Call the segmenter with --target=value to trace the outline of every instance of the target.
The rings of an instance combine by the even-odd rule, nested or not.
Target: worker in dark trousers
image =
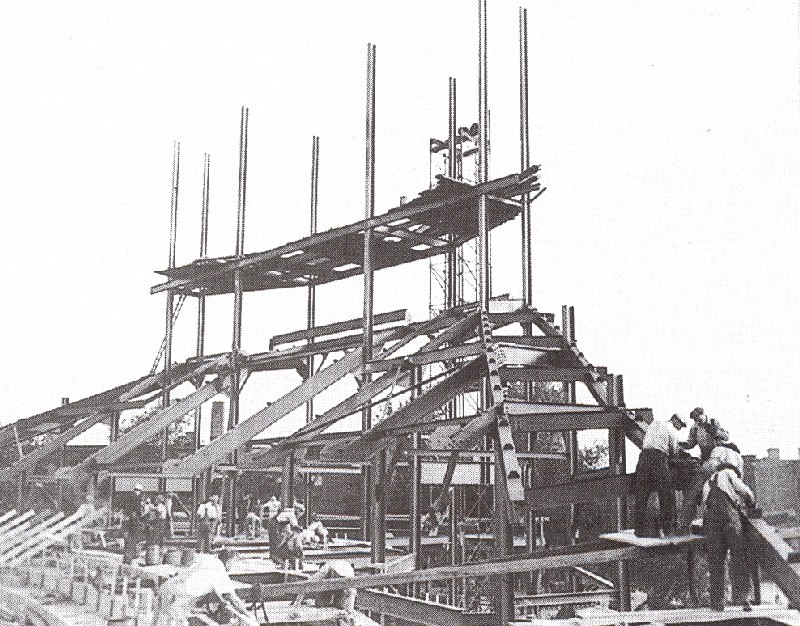
[[[135,559],[139,557],[139,543],[145,539],[145,522],[143,518],[143,488],[141,484],[136,484],[131,494],[123,500],[123,507],[122,511],[123,515],[125,552],[123,559],[123,563],[130,563]]]
[[[730,551],[730,574],[732,590],[732,601],[735,606],[741,604],[744,610],[750,610],[750,605],[747,599],[750,580],[748,546],[743,526],[744,509],[755,505],[754,495],[741,479],[739,467],[723,462],[706,483],[703,490],[703,526],[706,537],[710,577],[710,606],[713,611],[724,611],[725,562],[728,551]]]
[[[640,537],[649,536],[646,526],[646,514],[649,495],[654,491],[658,493],[660,513],[660,527],[665,535],[675,534],[676,518],[676,499],[668,462],[675,454],[678,447],[676,431],[686,426],[686,422],[676,413],[667,422],[654,420],[647,428],[643,440],[643,447],[637,465],[635,476],[635,534]]]

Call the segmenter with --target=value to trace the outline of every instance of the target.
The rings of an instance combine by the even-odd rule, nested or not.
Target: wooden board
[[[534,619],[529,622],[511,622],[516,626],[524,624],[528,626],[614,626],[618,624],[674,624],[726,622],[732,620],[753,620],[754,625],[765,618],[787,625],[796,626],[800,623],[800,612],[775,605],[753,606],[752,612],[742,611],[741,607],[728,607],[723,611],[713,611],[707,608],[625,612],[601,611],[585,612],[583,617],[570,619],[558,619],[552,620]]]
[[[634,529],[628,529],[623,531],[601,534],[599,537],[603,539],[627,544],[639,547],[648,548],[676,546],[680,546],[696,542],[702,542],[704,538],[696,535],[688,535],[674,536],[662,538],[650,537],[637,537],[634,533]]]

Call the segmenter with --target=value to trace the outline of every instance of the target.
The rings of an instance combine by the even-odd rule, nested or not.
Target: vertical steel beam
[[[294,485],[295,469],[295,450],[291,449],[285,459],[282,477],[281,492],[281,501],[284,508],[293,507],[295,499]]]
[[[527,25],[527,9],[520,7],[519,12],[520,95],[520,148],[521,172],[526,171],[530,165],[529,135],[528,94],[528,48]],[[522,217],[521,221],[522,253],[522,288],[523,300],[526,306],[532,307],[532,251],[530,195],[526,192],[522,196]]]
[[[311,195],[310,218],[310,234],[314,235],[317,231],[318,189],[319,159],[319,136],[312,136]],[[315,327],[316,301],[315,294],[315,287],[313,284],[308,286],[307,303],[307,328],[311,329]],[[314,417],[314,401],[311,397],[306,404],[306,423],[310,423]],[[314,355],[310,355],[307,360],[308,377],[313,376],[315,368],[315,359]],[[314,342],[313,337],[308,340],[309,345]]]
[[[366,125],[366,160],[365,183],[365,219],[374,218],[375,208],[375,71],[376,49],[373,44],[368,44],[367,53]],[[366,228],[364,234],[363,274],[364,278],[363,301],[363,358],[365,364],[372,360],[373,334],[373,293],[374,279],[372,237],[372,228]],[[368,417],[365,413],[363,425],[364,429],[371,428]]]
[[[201,218],[199,259],[205,258],[207,254],[209,201],[210,197],[210,154],[204,153],[203,182],[201,205]],[[204,355],[206,310],[206,297],[201,288],[198,296],[196,346],[196,356],[200,357]],[[199,497],[204,490],[201,486],[204,482],[203,478],[193,477],[192,501],[190,515],[190,533],[194,533],[196,525],[196,514],[199,504]],[[195,453],[201,447],[202,406],[198,406],[194,413],[194,436],[193,449]]]
[[[488,104],[487,34],[487,15],[486,0],[478,0],[479,10],[479,58],[478,87],[479,103],[478,184],[489,181],[489,165],[488,142],[489,125]],[[490,279],[489,234],[487,214],[487,197],[483,194],[479,197],[478,210],[478,253],[477,257],[478,271],[478,298],[481,305],[488,311],[490,296]]]
[[[229,429],[235,428],[239,424],[240,365],[239,360],[241,345],[243,293],[241,270],[237,267],[234,272],[234,294],[233,331],[231,357],[231,390],[229,412]],[[247,169],[249,109],[242,107],[240,122],[240,140],[238,194],[237,210],[236,257],[243,257],[244,251]],[[227,528],[229,536],[234,534],[237,493],[236,475],[232,474],[229,481],[228,515]],[[233,464],[237,465],[238,455],[234,450],[233,457]]]
[[[376,455],[374,463],[374,475],[371,506],[372,514],[372,535],[371,548],[372,562],[378,564],[385,564],[386,532],[386,500],[387,474],[386,470],[387,456],[386,450],[382,448]]]
[[[366,123],[365,216],[368,219],[374,216],[375,206],[375,72],[376,46],[369,43],[367,48]],[[364,234],[363,275],[363,361],[365,365],[372,359],[373,347],[373,297],[374,277],[372,239],[372,228],[366,228]],[[370,467],[366,465],[362,467],[362,532],[365,540],[371,539],[372,501],[371,474]],[[370,407],[365,407],[362,411],[362,430],[369,430],[372,425],[372,416]],[[363,372],[362,384],[368,384],[371,380],[371,375]]]
[[[611,472],[615,475],[623,475],[626,470],[625,447],[625,437],[622,429],[614,428],[609,430],[609,459]],[[617,566],[620,611],[631,611],[631,601],[630,580],[628,562],[624,560],[619,560]],[[612,374],[608,374],[607,397],[607,405],[611,407],[624,406],[624,402],[617,392],[621,389],[621,377],[616,377]],[[626,524],[626,500],[625,495],[615,498],[615,521],[617,530],[623,530]]]
[[[170,393],[171,373],[174,303],[174,290],[167,290],[165,321],[166,330],[165,335],[164,366],[164,387],[161,400],[162,407],[167,408],[170,403]],[[177,140],[174,144],[171,200],[169,253],[168,268],[174,268],[176,263],[176,241],[179,188],[180,144]],[[168,437],[168,427],[163,433],[161,440],[161,458],[162,462],[167,459]],[[159,480],[159,490],[165,490],[165,481]]]
[[[421,495],[422,461],[420,456],[416,454],[411,457],[411,489],[410,532],[409,549],[414,555],[416,569],[422,568],[421,549],[421,536],[422,532],[421,519]],[[417,366],[411,370],[412,378],[412,399],[421,395],[421,391],[417,386],[421,380],[421,367]],[[416,432],[412,435],[413,441],[413,450],[421,450],[421,432]],[[412,595],[417,596],[417,584],[412,584]]]
[[[448,178],[457,179],[457,161],[459,152],[457,143],[456,90],[456,78],[449,77],[449,110],[448,125],[449,129],[448,152]],[[446,261],[446,271],[447,275],[446,286],[445,309],[455,306],[457,297],[456,292],[456,281],[457,249],[448,250]]]
[[[478,83],[479,107],[479,151],[478,184],[489,181],[489,148],[488,144],[489,128],[487,50],[487,0],[478,0],[479,16],[479,78]],[[488,313],[491,294],[490,246],[486,195],[480,195],[478,205],[478,294],[481,307]],[[509,556],[513,549],[513,541],[506,503],[507,496],[503,488],[505,477],[502,470],[501,453],[498,445],[495,461],[495,507],[496,529],[495,543],[498,557]],[[498,576],[495,612],[498,623],[505,626],[514,619],[513,576]],[[485,391],[483,400],[484,410],[492,396]]]

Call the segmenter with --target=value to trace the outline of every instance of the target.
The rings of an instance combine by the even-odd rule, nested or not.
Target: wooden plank
[[[571,481],[554,485],[545,486],[527,490],[526,499],[528,506],[535,510],[547,509],[575,503],[602,502],[614,499],[620,495],[632,493],[634,481],[634,474],[617,476],[613,475],[595,479]]]
[[[638,548],[629,546],[621,548],[592,550],[581,552],[570,550],[560,554],[546,554],[507,559],[468,563],[455,566],[441,566],[404,573],[364,575],[346,579],[333,579],[264,585],[262,589],[264,598],[280,598],[302,592],[308,594],[352,588],[360,589],[459,578],[526,572],[585,564],[606,562],[645,557],[649,552]]]
[[[278,345],[316,338],[332,334],[361,329],[363,328],[363,318],[357,318],[346,321],[317,326],[310,329],[304,329],[273,336],[269,344],[271,350]],[[374,316],[373,324],[376,326],[393,323],[408,321],[408,313],[407,309],[400,309],[394,311],[378,314]]]
[[[35,554],[53,544],[58,542],[77,529],[98,519],[107,513],[107,509],[103,507],[86,513],[80,509],[71,516],[62,520],[37,537],[30,540],[25,549],[15,549],[16,555],[11,557],[8,561],[12,566],[18,565]]]
[[[777,531],[762,519],[748,519],[747,534],[749,539],[754,547],[759,563],[768,577],[773,579],[789,600],[792,606],[796,608],[800,607],[800,575],[792,566],[789,561],[794,550],[788,543],[781,538]]]
[[[752,607],[752,611],[743,611],[741,607],[726,607],[724,611],[714,611],[706,607],[679,609],[622,612],[612,611],[584,611],[579,618],[563,619],[535,619],[524,622],[527,626],[611,626],[633,624],[694,624],[728,622],[737,624],[746,620],[756,624],[760,624],[770,620],[782,623],[796,625],[800,619],[800,612],[773,605],[758,605]],[[513,622],[514,626],[522,625],[522,622]]]
[[[21,541],[14,541],[0,549],[0,564],[5,564],[9,558],[13,556],[21,546],[27,546],[32,539],[35,543],[39,538],[41,533],[51,528],[56,524],[63,520],[65,516],[63,512],[59,512],[43,521],[35,526],[29,529]]]
[[[677,536],[670,536],[662,538],[658,537],[640,537],[636,536],[633,529],[627,529],[625,530],[600,534],[599,538],[644,548],[655,548],[667,546],[679,546],[691,543],[705,542],[702,536],[689,534]]]

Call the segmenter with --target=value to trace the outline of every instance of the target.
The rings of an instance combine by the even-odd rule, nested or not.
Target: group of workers
[[[143,540],[146,546],[158,545],[163,548],[165,541],[172,533],[172,509],[173,499],[171,495],[159,493],[152,495],[145,494],[141,484],[136,484],[131,495],[123,503],[122,511],[124,515],[125,551],[125,561],[129,563],[138,556],[138,547]]]
[[[743,521],[747,511],[755,507],[754,494],[742,480],[744,463],[737,446],[729,440],[729,434],[717,421],[708,417],[702,408],[698,407],[689,414],[693,422],[687,441],[678,441],[677,432],[688,425],[679,414],[673,414],[668,421],[652,421],[646,428],[635,477],[635,535],[640,536],[670,536],[690,529],[677,527],[675,488],[681,488],[685,494],[683,517],[688,522],[694,518],[699,506],[707,548],[710,579],[710,605],[713,610],[724,610],[725,560],[730,551],[730,573],[733,603],[749,610],[750,557],[746,527]],[[684,478],[684,484],[676,484],[673,468],[696,445],[700,451],[699,463]],[[647,507],[649,495],[658,492],[660,529],[649,530],[647,526]]]

